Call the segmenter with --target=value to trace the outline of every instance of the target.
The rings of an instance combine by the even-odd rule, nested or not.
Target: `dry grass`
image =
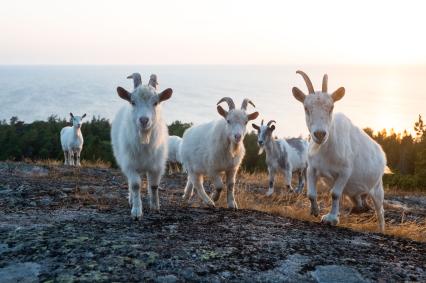
[[[85,160],[81,160],[81,163],[82,167],[91,168],[111,168],[111,164],[112,163],[101,160],[97,159],[99,160],[93,161]],[[42,165],[51,166],[58,166],[63,165],[63,161],[61,160],[47,159],[36,160],[34,161],[29,159],[25,159],[24,162],[32,164]]]
[[[300,195],[287,193],[289,192],[283,190],[283,182],[281,177],[277,178],[275,194],[270,197],[265,196],[268,178],[266,173],[251,174],[242,173],[238,179],[243,181],[238,182],[236,192],[236,198],[239,208],[256,210],[278,215],[306,221],[320,222],[320,217],[315,217],[310,215],[310,203],[306,196],[306,187],[304,194]],[[426,242],[426,222],[424,218],[421,222],[407,221],[404,220],[404,210],[399,210],[394,213],[401,213],[400,221],[387,217],[385,212],[386,225],[385,234],[412,239],[418,241]],[[346,227],[358,231],[378,232],[378,224],[374,211],[360,214],[349,214],[351,204],[349,200],[344,199],[341,207],[340,226]],[[320,215],[326,214],[329,210],[331,206],[331,198],[328,190],[324,185],[320,185],[318,189],[318,202],[320,209]],[[219,206],[226,207],[226,194],[222,194],[219,202]],[[403,195],[403,192],[390,191],[390,194],[397,195]],[[385,206],[385,210],[396,209]],[[422,193],[418,192],[419,196]]]

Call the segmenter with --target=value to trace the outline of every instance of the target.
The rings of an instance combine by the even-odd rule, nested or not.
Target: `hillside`
[[[381,234],[357,232],[346,228],[325,226],[318,223],[297,220],[257,211],[245,209],[234,211],[222,208],[209,209],[201,207],[197,200],[189,207],[182,204],[180,200],[186,176],[178,174],[164,177],[161,186],[161,213],[148,211],[144,192],[144,218],[139,223],[130,219],[126,181],[118,170],[95,168],[74,169],[61,166],[0,162],[0,282],[25,277],[30,280],[69,282],[74,280],[87,281],[151,281],[164,282],[203,281],[207,282],[230,281],[292,282],[297,281],[316,282],[421,281],[426,281],[426,243]],[[416,213],[406,216],[420,222],[424,220],[424,204],[421,203]],[[248,179],[243,190],[253,187]],[[258,192],[253,189],[252,194],[257,196]]]

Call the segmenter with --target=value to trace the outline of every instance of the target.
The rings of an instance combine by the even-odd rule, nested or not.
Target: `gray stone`
[[[219,274],[224,278],[228,278],[232,276],[232,273],[228,271],[224,271]]]
[[[40,200],[39,201],[40,205],[44,206],[48,206],[53,202],[51,198],[49,197],[45,197]]]
[[[180,274],[185,280],[193,280],[198,276],[194,273],[193,269],[189,268],[186,268],[184,269],[180,272]]]
[[[259,282],[308,282],[311,280],[308,276],[300,274],[300,272],[304,265],[310,260],[309,257],[298,254],[294,254],[289,256],[285,261],[279,262],[277,267],[273,269],[257,274],[254,281]]]
[[[35,177],[43,177],[48,176],[49,172],[49,170],[45,168],[37,166],[35,166],[31,168],[26,168],[22,170],[23,173],[28,176]]]
[[[178,278],[174,275],[168,274],[170,275],[161,276],[156,278],[155,281],[155,282],[160,283],[173,283],[177,282]]]
[[[325,266],[317,266],[315,270],[311,272],[311,276],[319,283],[342,283],[340,282],[350,283],[369,282],[368,280],[364,279],[358,271],[352,268],[344,266],[334,265],[329,265]]]
[[[19,263],[11,264],[5,267],[0,269],[0,282],[5,283],[19,282],[22,283],[38,282],[38,276],[40,272],[41,267],[39,264],[32,262],[26,262],[24,263]]]
[[[74,191],[74,188],[62,188],[62,191],[68,193],[70,193]]]
[[[1,254],[9,250],[8,245],[6,244],[0,243],[0,254]]]

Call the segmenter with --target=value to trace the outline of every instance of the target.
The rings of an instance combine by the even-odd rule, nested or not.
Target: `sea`
[[[132,91],[133,82],[125,77],[134,72],[141,73],[143,83],[147,83],[151,74],[158,75],[159,89],[172,88],[174,93],[170,100],[163,102],[163,115],[168,123],[178,120],[197,124],[221,118],[216,110],[216,104],[224,95],[233,98],[238,108],[244,98],[250,98],[257,108],[249,107],[248,111],[257,111],[261,114],[255,123],[260,123],[260,119],[277,121],[276,135],[282,137],[307,136],[308,132],[306,127],[303,106],[292,95],[292,87],[296,86],[307,92],[306,86],[301,76],[295,73],[299,69],[305,71],[310,77],[316,89],[320,90],[323,74],[328,73],[330,92],[342,86],[347,90],[344,98],[335,104],[335,112],[343,112],[357,125],[362,128],[369,127],[377,131],[384,128],[389,131],[392,127],[396,132],[406,131],[413,133],[413,126],[419,114],[426,116],[426,66],[403,66],[319,65],[311,66],[273,65],[263,66],[241,65],[237,66],[217,65],[95,65],[75,65],[53,66],[36,65],[28,66],[0,66],[0,120],[9,120],[13,115],[26,122],[45,120],[53,114],[61,118],[69,118],[69,111],[79,116],[86,112],[89,117],[103,117],[112,121],[116,112],[127,102],[119,98],[116,92],[117,85]],[[252,130],[250,123],[247,129]]]

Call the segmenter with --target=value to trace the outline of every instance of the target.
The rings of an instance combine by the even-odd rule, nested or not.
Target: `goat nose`
[[[326,133],[325,131],[316,131],[315,130],[314,135],[320,142],[323,141],[324,137],[325,137]]]
[[[236,141],[240,141],[241,139],[241,135],[239,134],[235,134],[234,136]]]
[[[140,117],[139,120],[142,126],[145,126],[143,127],[147,126],[148,122],[149,122],[149,118],[145,117]]]
[[[263,141],[260,140],[258,141],[259,145],[263,145]]]

